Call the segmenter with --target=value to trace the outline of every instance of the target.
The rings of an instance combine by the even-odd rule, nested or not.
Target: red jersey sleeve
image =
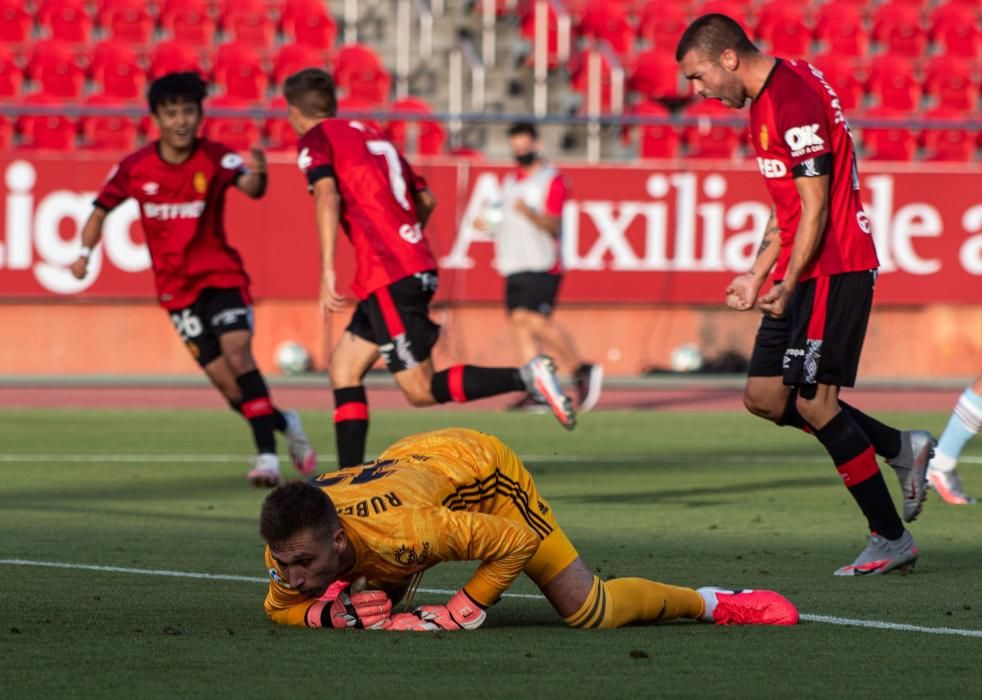
[[[545,203],[545,213],[551,216],[561,216],[563,207],[568,197],[568,185],[562,175],[557,174],[550,184]]]
[[[425,178],[414,171],[406,159],[400,154],[399,156],[405,179],[410,191],[416,192],[420,192],[428,189],[428,184]]]
[[[832,141],[825,104],[820,95],[806,87],[780,99],[780,107],[775,114],[775,120],[784,145],[788,148],[790,169],[794,177],[813,177],[830,174],[833,168]]]
[[[223,189],[235,184],[238,178],[248,170],[242,157],[235,151],[223,144],[211,142],[208,145],[208,155],[217,166],[215,178]]]
[[[114,167],[110,172],[109,177],[94,201],[94,205],[109,213],[129,197],[130,159],[125,159]]]
[[[315,126],[306,133],[298,143],[298,157],[297,164],[308,180],[308,188],[312,188],[316,182],[324,177],[336,177],[334,167],[334,154],[332,146],[320,126]]]

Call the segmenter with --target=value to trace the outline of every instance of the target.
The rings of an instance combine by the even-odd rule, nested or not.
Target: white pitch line
[[[795,455],[791,454],[747,455],[689,455],[669,456],[632,454],[594,455],[525,454],[522,459],[532,463],[578,463],[585,462],[679,464],[708,462],[743,464],[747,463],[826,462],[829,458],[824,455]],[[170,463],[235,463],[248,461],[247,455],[209,454],[7,454],[0,453],[0,463],[147,463],[151,464]],[[967,456],[959,458],[961,463],[982,464],[982,457]],[[337,458],[333,455],[319,455],[324,462],[333,463]]]
[[[0,559],[0,565],[17,566],[28,566],[142,575],[255,583],[267,583],[269,579],[265,577],[260,577],[166,570],[144,569],[100,565],[15,559]],[[942,627],[929,627],[909,624],[847,618],[802,613],[800,619],[808,622],[896,631],[958,636],[976,638],[982,638],[982,630],[976,630]],[[543,596],[535,594],[505,593],[501,597],[544,600]],[[419,592],[448,595],[456,594],[456,590],[420,588]]]

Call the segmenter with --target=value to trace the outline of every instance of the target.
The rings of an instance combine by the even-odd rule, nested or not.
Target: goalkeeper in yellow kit
[[[581,628],[609,628],[683,618],[727,624],[795,624],[799,618],[794,604],[772,591],[733,591],[715,588],[690,589],[638,578],[621,578],[605,581],[594,575],[557,524],[551,507],[539,494],[531,476],[517,455],[497,438],[473,430],[448,429],[403,438],[383,452],[375,462],[280,486],[268,495],[262,507],[260,533],[267,544],[265,558],[271,580],[265,602],[266,613],[278,624],[315,627],[350,627],[412,631],[470,629],[481,626],[489,609],[524,570],[568,625]],[[413,589],[423,572],[441,561],[480,561],[471,579],[444,605],[421,606],[410,612],[392,614],[392,605]]]

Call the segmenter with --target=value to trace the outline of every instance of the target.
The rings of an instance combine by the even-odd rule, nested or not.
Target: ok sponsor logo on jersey
[[[300,152],[297,159],[297,164],[300,170],[304,172],[311,166],[313,161],[308,147],[304,147]]]
[[[824,140],[818,135],[819,123],[794,127],[787,130],[784,135],[787,144],[791,150],[791,156],[795,157],[819,151],[824,148]]]
[[[787,167],[783,161],[775,159],[767,159],[759,157],[757,159],[759,168],[761,173],[764,177],[769,179],[782,178],[786,176],[788,172]]]

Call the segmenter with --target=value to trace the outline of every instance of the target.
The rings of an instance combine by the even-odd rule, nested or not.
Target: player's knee
[[[433,405],[437,402],[432,393],[428,387],[415,386],[403,387],[403,392],[407,400],[412,407],[425,407]]]
[[[776,404],[770,397],[755,392],[745,391],[743,397],[744,406],[750,413],[754,415],[776,423],[780,421],[783,415],[784,410],[784,406]]]

